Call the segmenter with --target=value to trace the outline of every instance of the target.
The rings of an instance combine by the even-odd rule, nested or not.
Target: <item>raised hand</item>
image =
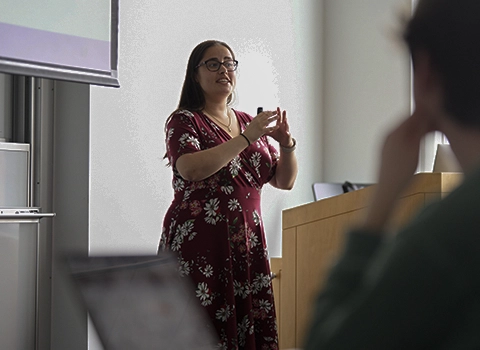
[[[272,132],[279,128],[278,121],[280,117],[277,111],[264,111],[255,116],[243,133],[250,141],[252,143],[258,140],[263,135],[272,133]],[[271,124],[276,121],[278,122],[272,125]]]
[[[276,124],[277,127],[266,134],[270,136],[276,140],[281,146],[288,147],[292,146],[292,137],[289,130],[289,126],[287,118],[287,114],[285,110],[282,112],[278,106],[276,112],[279,117]]]

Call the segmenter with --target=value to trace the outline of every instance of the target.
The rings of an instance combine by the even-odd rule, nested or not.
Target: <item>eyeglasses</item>
[[[238,61],[236,60],[226,60],[222,62],[221,62],[216,59],[209,59],[198,64],[195,68],[199,68],[200,66],[205,65],[208,70],[214,72],[218,71],[222,64],[227,70],[227,71],[231,72],[236,70],[238,65]]]

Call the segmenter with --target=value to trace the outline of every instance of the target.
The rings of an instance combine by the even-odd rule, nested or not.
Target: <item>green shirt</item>
[[[332,270],[324,289],[318,298],[309,332],[305,341],[305,350],[322,349],[470,349],[480,349],[480,170],[466,178],[460,186],[444,199],[428,207],[391,240],[359,231],[351,232],[341,258]]]

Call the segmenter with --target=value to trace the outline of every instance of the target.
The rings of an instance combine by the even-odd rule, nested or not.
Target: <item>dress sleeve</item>
[[[178,158],[184,154],[193,153],[201,150],[199,128],[195,118],[195,114],[186,110],[174,112],[167,124],[166,131],[166,154],[171,165],[174,166]]]

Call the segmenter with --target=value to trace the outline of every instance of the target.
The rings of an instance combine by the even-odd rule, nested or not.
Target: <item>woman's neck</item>
[[[207,102],[204,107],[204,111],[211,115],[221,118],[227,116],[228,114],[229,108],[226,102],[213,103],[211,102],[209,103]]]

